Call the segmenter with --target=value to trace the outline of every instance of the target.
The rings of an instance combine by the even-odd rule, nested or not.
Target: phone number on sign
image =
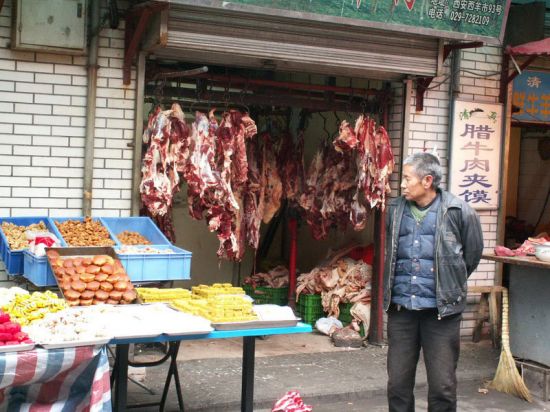
[[[451,11],[450,16],[450,20],[455,21],[462,21],[468,23],[480,25],[488,25],[490,22],[490,16],[484,16],[476,14],[466,13],[468,12]]]

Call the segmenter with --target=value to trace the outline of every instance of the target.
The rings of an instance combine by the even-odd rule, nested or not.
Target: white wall
[[[85,142],[87,80],[87,57],[24,51],[10,50],[12,1],[6,0],[0,13],[0,216],[78,216],[82,214],[84,148]],[[92,214],[98,216],[126,216],[130,214],[132,163],[133,150],[126,145],[133,142],[135,106],[135,72],[129,86],[122,86],[122,68],[124,48],[124,20],[117,30],[105,28],[100,31],[100,40],[96,119]]]

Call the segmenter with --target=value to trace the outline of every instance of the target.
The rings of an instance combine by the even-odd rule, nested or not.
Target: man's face
[[[431,190],[433,177],[429,175],[421,178],[415,173],[413,167],[410,165],[404,165],[403,171],[401,185],[403,195],[407,200],[417,202],[425,198]]]

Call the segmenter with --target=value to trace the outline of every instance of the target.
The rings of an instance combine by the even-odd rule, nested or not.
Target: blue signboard
[[[550,122],[550,73],[546,72],[532,71],[523,71],[522,74],[517,76],[513,82],[513,89],[512,102],[513,106],[512,119],[516,121],[546,123]]]

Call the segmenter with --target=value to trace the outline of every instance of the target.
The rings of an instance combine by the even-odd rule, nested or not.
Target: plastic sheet
[[[343,325],[341,321],[333,317],[324,317],[317,320],[315,324],[315,328],[324,334],[330,336],[337,330],[342,329]]]
[[[61,246],[61,243],[57,237],[53,233],[46,231],[32,231],[26,230],[25,235],[29,243],[28,249],[34,256],[41,257],[46,255],[45,248],[48,247],[57,247]]]
[[[39,349],[23,352],[4,353],[0,355],[0,411],[38,410],[43,411],[60,410],[102,412],[111,411],[111,402],[108,359],[105,346],[98,347],[89,346],[85,347],[48,350]]]
[[[313,410],[311,406],[304,403],[298,391],[289,391],[280,399],[276,402],[271,412],[310,412]]]

